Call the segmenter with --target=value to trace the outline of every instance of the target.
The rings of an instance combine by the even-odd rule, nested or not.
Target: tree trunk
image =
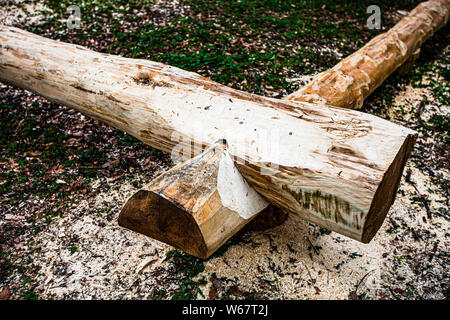
[[[369,95],[392,73],[406,61],[418,53],[417,49],[437,30],[445,25],[449,19],[450,5],[450,0],[432,0],[421,3],[404,18],[386,33],[380,34],[360,49],[340,62],[333,68],[315,76],[308,85],[288,96],[287,99],[291,101],[321,102],[340,107],[355,109],[361,108],[364,100]]]
[[[93,52],[82,47],[46,39],[16,28],[0,27],[0,80],[44,96],[50,100],[73,108],[131,134],[145,143],[167,152],[184,153],[185,157],[193,155],[192,144],[209,147],[221,138],[227,140],[228,150],[241,174],[258,192],[275,205],[310,221],[363,242],[368,242],[378,229],[394,199],[403,168],[415,138],[415,132],[374,116],[355,111],[331,107],[318,103],[291,103],[239,91],[219,84],[196,74],[155,62],[126,58]],[[238,213],[243,208],[233,207]]]

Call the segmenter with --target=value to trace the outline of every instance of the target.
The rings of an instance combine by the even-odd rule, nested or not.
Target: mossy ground
[[[47,37],[83,45],[97,51],[158,61],[199,73],[225,85],[266,96],[281,97],[296,90],[301,82],[289,80],[330,68],[342,58],[355,51],[375,35],[390,28],[399,17],[398,10],[411,10],[420,1],[283,1],[269,0],[156,2],[152,1],[65,0],[46,2],[46,10],[39,12],[44,17],[37,23],[15,22],[17,26]],[[41,289],[40,265],[29,259],[29,253],[39,254],[44,245],[34,240],[38,234],[47,230],[61,218],[67,218],[72,209],[82,201],[92,199],[97,191],[92,191],[92,182],[104,177],[118,184],[128,180],[137,187],[150,180],[158,169],[171,165],[168,156],[115,129],[26,92],[2,85],[0,96],[0,213],[2,221],[0,228],[0,287],[3,297],[30,299],[47,297]],[[419,131],[420,137],[410,161],[411,165],[424,173],[434,184],[430,192],[442,194],[444,200],[430,215],[448,218],[448,174],[441,173],[449,168],[449,113],[433,113],[426,117],[422,117],[423,106],[433,104],[439,107],[449,105],[448,32],[447,26],[425,44],[413,70],[405,75],[394,74],[368,98],[362,111],[369,112]],[[168,257],[170,286],[156,285],[146,297],[157,299],[179,299],[199,297],[199,288],[208,282],[211,288],[206,298],[256,298],[273,297],[268,293],[277,286],[264,280],[260,285],[261,290],[241,291],[237,282],[212,273],[205,277],[205,262],[174,250]],[[424,97],[417,110],[407,110],[395,103],[395,97],[408,85],[431,90],[432,97]],[[381,6],[383,30],[369,30],[366,26],[366,9],[371,3]],[[67,5],[78,4],[81,9],[82,28],[67,30]],[[209,260],[217,259],[232,246],[248,244],[246,236],[239,234]],[[64,244],[69,254],[76,254],[81,248],[76,234],[72,234]],[[414,202],[426,209],[427,200],[419,193],[411,196]],[[391,219],[390,233],[408,228]],[[22,8],[29,17],[37,13],[28,11],[26,5],[37,1],[21,1],[17,8]],[[314,238],[328,237],[328,230],[315,228]],[[268,263],[274,274],[282,273],[274,263]],[[437,76],[423,84],[424,75],[432,73]],[[113,219],[114,213],[105,213],[106,222]],[[100,190],[107,192],[112,186],[100,185]],[[448,284],[441,290],[448,298]],[[434,260],[444,261],[446,252],[442,255]],[[418,297],[413,293],[408,293],[407,298]],[[386,292],[387,297],[394,297],[395,293]]]

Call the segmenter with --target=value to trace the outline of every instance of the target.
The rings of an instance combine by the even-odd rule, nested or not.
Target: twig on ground
[[[401,300],[394,292],[391,288],[391,287],[388,286],[387,288],[388,288],[392,295],[396,300]]]
[[[315,247],[307,236],[305,236],[305,237],[313,249],[316,254],[320,254],[319,253]]]
[[[405,181],[412,185],[418,194],[420,198],[424,204],[427,214],[428,219],[431,219],[432,217],[432,213],[428,203],[428,200],[424,198],[424,197],[417,187],[416,182],[415,182],[411,180],[411,176],[412,172],[411,169],[408,169],[405,176]]]
[[[368,271],[359,281],[356,286],[354,293],[357,294],[357,291],[360,285],[370,273],[374,271],[374,269],[373,269],[369,271]]]

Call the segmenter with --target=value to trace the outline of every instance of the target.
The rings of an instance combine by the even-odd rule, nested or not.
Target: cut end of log
[[[364,243],[369,243],[381,226],[392,204],[394,203],[399,185],[401,180],[403,171],[414,144],[417,137],[417,133],[408,135],[394,160],[389,168],[384,175],[382,180],[377,189],[364,226],[361,241]]]
[[[204,259],[208,258],[212,254],[227,240],[244,226],[243,231],[263,231],[281,225],[287,218],[287,213],[273,206],[269,206],[258,215],[248,224],[240,223],[240,226],[231,228],[220,243],[212,247],[206,242],[199,225],[193,214],[169,199],[162,197],[157,193],[147,190],[140,190],[129,199],[120,213],[119,218],[119,225],[123,227],[150,237],[168,244],[189,254]],[[219,229],[225,228],[225,225],[215,225]],[[212,236],[209,232],[206,236]]]
[[[197,257],[204,258],[208,257],[208,250],[199,227],[192,214],[179,208],[176,204],[160,196],[154,192],[146,190],[140,190],[129,199],[122,210],[119,216],[119,225],[126,228],[166,243]]]

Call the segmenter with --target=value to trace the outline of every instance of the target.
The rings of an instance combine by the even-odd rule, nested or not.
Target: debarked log
[[[71,107],[128,133],[148,144],[167,152],[191,149],[192,141],[210,147],[219,139],[227,140],[227,151],[244,178],[268,201],[307,220],[360,241],[368,242],[380,226],[394,198],[404,165],[415,138],[415,132],[374,116],[355,111],[332,107],[319,103],[291,103],[247,93],[224,86],[196,74],[155,62],[127,58],[94,52],[80,46],[53,41],[12,27],[0,27],[0,80],[31,91],[57,103]]]
[[[418,50],[425,40],[446,24],[450,15],[450,0],[432,0],[421,3],[405,17],[386,33],[381,34],[374,38],[363,47],[340,62],[331,69],[321,73],[314,77],[312,81],[286,98],[291,101],[320,102],[336,106],[353,109],[361,109],[364,99],[369,95],[391,74],[406,62],[417,57]]]

